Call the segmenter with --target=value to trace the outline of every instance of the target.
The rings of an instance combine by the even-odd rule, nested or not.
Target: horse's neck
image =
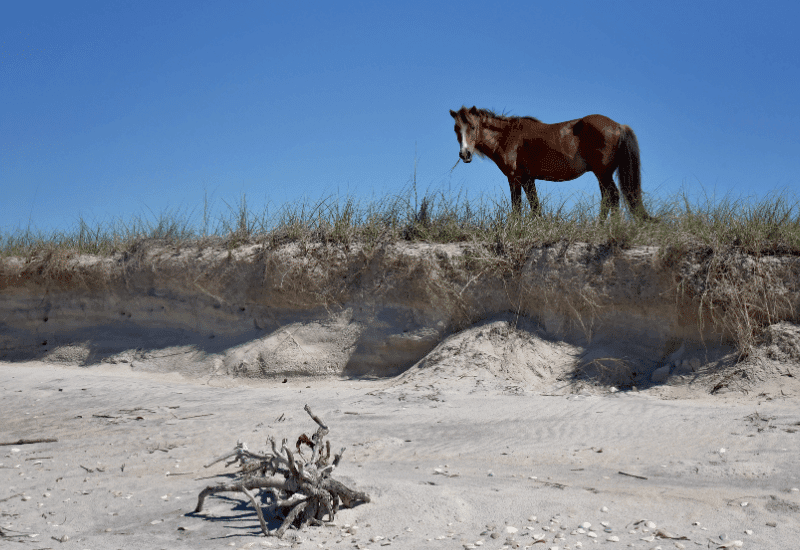
[[[481,127],[481,138],[480,142],[476,144],[476,148],[484,155],[495,160],[495,155],[497,155],[500,147],[500,143],[503,134],[510,121],[490,118],[483,121]]]

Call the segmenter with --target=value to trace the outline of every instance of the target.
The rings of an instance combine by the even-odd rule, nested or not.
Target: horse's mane
[[[523,119],[527,119],[532,120],[536,122],[540,122],[542,121],[534,117],[528,116],[519,117],[513,116],[509,116],[505,114],[499,114],[494,111],[490,109],[478,109],[479,114],[483,116],[488,116],[497,119],[507,121],[513,121]]]

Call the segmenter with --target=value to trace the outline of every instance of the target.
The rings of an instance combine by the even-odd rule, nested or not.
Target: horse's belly
[[[541,160],[538,167],[538,175],[531,174],[537,179],[549,181],[565,181],[574,179],[585,173],[588,167],[583,158],[577,155],[571,158],[563,155],[545,155]]]

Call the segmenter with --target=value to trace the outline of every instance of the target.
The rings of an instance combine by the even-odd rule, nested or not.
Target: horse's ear
[[[469,111],[471,114],[476,115],[478,114],[478,110],[477,110],[476,106],[473,106]]]
[[[458,113],[452,110],[449,111],[451,115],[454,119],[457,119]]]

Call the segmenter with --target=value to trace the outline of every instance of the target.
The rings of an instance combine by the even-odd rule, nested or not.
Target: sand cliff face
[[[751,257],[733,254],[723,259],[699,252],[674,258],[653,248],[615,249],[585,245],[538,247],[515,257],[484,245],[396,243],[371,247],[295,243],[272,247],[249,245],[230,250],[218,247],[174,247],[152,244],[108,257],[53,255],[28,259],[7,258],[0,261],[0,360],[39,359],[86,364],[105,362],[130,364],[132,368],[175,371],[202,376],[281,377],[285,375],[393,375],[407,370],[454,333],[499,322],[524,341],[537,340],[567,344],[575,371],[595,376],[610,372],[622,361],[628,374],[647,376],[683,344],[686,354],[709,360],[709,346],[726,350],[753,323],[767,325],[794,317],[800,296],[800,261],[792,257]],[[501,363],[512,361],[499,343],[486,353]]]

